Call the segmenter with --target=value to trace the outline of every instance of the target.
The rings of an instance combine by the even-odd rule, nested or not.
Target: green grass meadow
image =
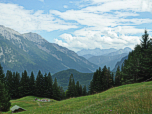
[[[140,83],[130,84],[112,88],[104,92],[95,94],[93,95],[79,97],[75,98],[71,98],[66,100],[60,101],[53,100],[53,102],[47,102],[33,101],[35,97],[36,96],[29,96],[14,100],[11,100],[11,107],[15,105],[17,105],[25,109],[26,109],[26,111],[20,112],[17,113],[26,114],[152,114],[152,81],[148,82],[146,82]],[[1,114],[9,114],[12,112],[10,111],[8,112],[4,112]],[[39,99],[43,99],[38,97],[37,97]]]

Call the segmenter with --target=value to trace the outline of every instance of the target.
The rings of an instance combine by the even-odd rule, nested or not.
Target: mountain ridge
[[[39,35],[35,33],[31,33],[20,34],[12,29],[6,28],[2,25],[0,28],[0,35],[1,33],[0,41],[1,39],[0,46],[1,50],[2,50],[0,58],[0,62],[3,63],[5,71],[6,73],[6,69],[12,70],[13,71],[17,71],[20,73],[24,71],[24,70],[28,70],[29,74],[34,70],[34,74],[37,75],[39,69],[43,74],[46,72],[55,73],[70,68],[75,69],[81,72],[86,72],[90,73],[95,71],[98,67],[98,66],[94,64],[89,62],[88,60],[83,57],[79,56],[73,51],[54,43],[51,43],[45,40]],[[13,62],[7,62],[9,61],[15,61]],[[7,63],[3,62],[6,61]],[[10,52],[10,53],[7,52],[11,51]],[[19,71],[17,70],[20,69]]]

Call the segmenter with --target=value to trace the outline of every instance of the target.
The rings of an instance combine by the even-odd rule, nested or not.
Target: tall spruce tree
[[[79,90],[79,95],[82,96],[82,87],[80,83]]]
[[[82,91],[82,95],[85,96],[87,95],[86,86],[85,84]]]
[[[53,98],[53,82],[52,77],[50,71],[48,74],[48,81],[47,90],[47,94],[48,98]]]
[[[107,79],[108,71],[105,65],[102,70],[102,75],[101,73],[102,77],[102,81],[103,89],[102,90],[104,91],[108,89]]]
[[[35,83],[36,89],[35,90],[36,96],[41,97],[43,96],[43,75],[42,75],[40,70],[39,69],[36,79],[36,85]]]
[[[5,75],[3,69],[3,68],[0,63],[0,80],[3,84],[5,81]]]
[[[47,90],[48,92],[48,80],[47,73],[45,73],[44,78],[43,87],[44,93],[44,97],[47,97],[48,93]]]
[[[141,81],[143,81],[149,78],[150,72],[151,74],[151,69],[148,67],[152,66],[149,64],[149,62],[151,58],[150,59],[148,55],[151,55],[147,52],[151,49],[150,46],[151,48],[151,43],[149,39],[149,33],[148,35],[147,30],[145,30],[145,34],[143,35],[142,36],[141,47],[142,57],[141,64],[142,68],[142,72],[140,72],[140,74],[141,76],[139,77],[143,77],[143,80]]]
[[[72,88],[73,92],[72,90],[73,93],[73,96],[76,96],[76,90],[74,78],[73,78],[72,82],[72,86],[73,90]]]
[[[88,87],[89,91],[88,93],[89,95],[93,94],[93,80],[92,80],[89,85],[89,89]]]
[[[68,98],[70,97],[74,97],[73,84],[72,82],[73,78],[73,74],[71,74],[69,80],[69,82],[68,89],[66,94]]]
[[[115,78],[115,86],[119,86],[120,84],[120,67],[118,65]]]
[[[16,73],[14,72],[13,72],[12,85],[12,93],[13,91],[12,95],[13,93],[13,98],[19,98],[19,93],[20,79],[20,75],[17,71]]]
[[[30,85],[30,95],[35,95],[35,79],[33,71],[31,73],[29,85]]]
[[[79,94],[79,81],[76,82],[76,88],[75,86],[76,90],[76,95],[78,98]]]
[[[13,80],[12,76],[12,72],[8,70],[7,69],[6,76],[6,90],[7,88],[9,95],[10,93],[11,100],[13,98],[13,94],[12,90],[13,84],[12,80]]]
[[[11,107],[10,96],[8,92],[9,91],[6,91],[4,83],[3,84],[0,80],[0,111],[4,112],[9,111],[10,107]]]
[[[61,100],[60,95],[60,91],[58,86],[56,76],[54,81],[53,88],[53,98],[56,100]]]

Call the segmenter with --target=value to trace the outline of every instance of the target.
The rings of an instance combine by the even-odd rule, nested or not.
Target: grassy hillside
[[[125,85],[113,88],[110,89],[104,92],[93,95],[86,96],[74,98],[69,99],[61,101],[47,102],[46,104],[45,102],[33,101],[35,97],[33,96],[29,96],[19,99],[15,100],[11,100],[11,104],[12,106],[17,105],[27,110],[19,113],[26,114],[152,114],[152,81],[149,82],[147,82],[132,84]],[[7,112],[2,114],[10,114],[11,111]]]

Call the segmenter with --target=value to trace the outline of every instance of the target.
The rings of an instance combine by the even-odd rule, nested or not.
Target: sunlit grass
[[[33,101],[35,97],[36,96],[30,96],[24,97],[20,99],[15,100],[11,100],[11,107],[15,105],[17,105],[27,110],[27,111],[20,112],[18,113],[27,114],[152,114],[152,81],[150,82],[138,83],[125,85],[113,88],[101,93],[98,93],[94,95],[85,96],[74,98],[70,98],[66,100],[60,101],[53,100],[55,101],[53,102],[45,102]],[[12,112],[10,111],[5,113],[3,114],[9,114]],[[42,106],[39,106],[37,102],[40,102],[38,103]],[[39,99],[43,99],[38,97],[37,97]]]

